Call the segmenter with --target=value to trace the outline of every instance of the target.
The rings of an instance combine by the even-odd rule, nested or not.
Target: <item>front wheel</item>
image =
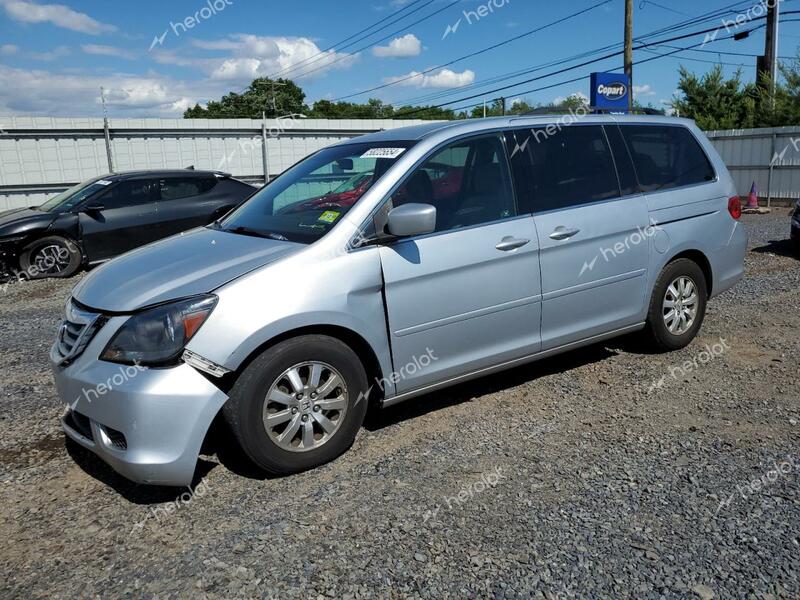
[[[661,273],[656,283],[648,314],[646,333],[652,346],[659,351],[674,351],[688,346],[700,330],[705,316],[708,296],[705,274],[695,262],[685,258],[676,260],[668,264]]]
[[[308,335],[284,341],[265,351],[244,370],[234,385],[224,408],[224,415],[243,450],[256,465],[273,474],[289,474],[314,468],[337,458],[351,446],[363,421],[367,408],[367,377],[363,366],[354,351],[338,339],[319,335]]]
[[[20,256],[20,266],[24,276],[30,279],[41,279],[50,277],[63,278],[72,276],[80,269],[82,262],[82,254],[76,243],[66,238],[58,236],[49,236],[35,241],[24,248]]]

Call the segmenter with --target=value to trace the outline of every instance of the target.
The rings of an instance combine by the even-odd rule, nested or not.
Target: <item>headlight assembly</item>
[[[217,303],[217,297],[212,295],[204,295],[155,307],[133,315],[113,337],[101,355],[101,360],[125,364],[139,364],[145,366],[163,366],[177,362],[186,345],[192,338],[210,315]]]

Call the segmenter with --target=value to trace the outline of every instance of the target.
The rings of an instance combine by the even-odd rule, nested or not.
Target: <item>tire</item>
[[[694,261],[683,258],[669,263],[660,274],[655,285],[649,309],[645,332],[648,343],[654,351],[665,352],[679,350],[689,345],[699,332],[705,316],[708,297],[708,287],[705,275],[700,267]],[[695,313],[690,325],[688,321],[684,324],[679,318],[677,327],[674,319],[670,322],[667,316],[670,309],[664,304],[674,297],[674,291],[680,287],[675,284],[680,280],[693,282],[697,305],[684,304],[684,309],[690,311],[694,305]],[[691,299],[691,293],[686,293],[686,299]],[[671,332],[669,324],[676,329]]]
[[[66,278],[72,276],[80,270],[83,260],[81,251],[77,244],[71,240],[60,236],[48,236],[35,241],[23,248],[20,258],[20,266],[24,275],[30,279],[42,279],[50,277],[59,278]]]
[[[223,410],[223,414],[243,451],[258,467],[272,474],[283,475],[305,471],[332,461],[350,448],[363,422],[367,409],[367,377],[364,367],[353,350],[338,339],[320,335],[307,335],[284,341],[266,350],[245,368],[233,386]],[[296,382],[290,378],[294,367],[303,385],[303,400],[298,400]],[[312,379],[312,366],[308,363],[320,364],[319,387],[315,388]],[[324,388],[333,381],[330,377],[335,374],[344,382],[342,386],[331,388],[326,394]],[[321,409],[323,402],[328,406],[342,406],[341,411]],[[312,430],[311,438],[305,437],[309,422]],[[314,389],[321,390],[321,394],[312,400]],[[295,434],[290,431],[297,421],[299,428]],[[267,425],[268,419],[276,419],[274,424]],[[335,430],[327,432],[333,426]]]

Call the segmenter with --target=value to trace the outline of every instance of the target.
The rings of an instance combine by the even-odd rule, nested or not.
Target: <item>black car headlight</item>
[[[101,360],[125,364],[137,364],[145,366],[163,366],[178,361],[185,347],[210,315],[217,303],[218,297],[211,295],[204,295],[155,307],[133,315],[112,338],[101,355]]]

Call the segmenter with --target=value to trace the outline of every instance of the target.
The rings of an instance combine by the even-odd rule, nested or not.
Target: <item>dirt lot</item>
[[[746,281],[713,302],[700,338],[686,350],[670,355],[645,355],[629,340],[600,345],[422,398],[383,412],[373,411],[351,451],[333,464],[303,475],[264,479],[223,439],[212,440],[199,469],[202,479],[194,492],[131,485],[85,451],[66,443],[57,423],[62,410],[48,372],[46,356],[69,291],[76,281],[27,283],[0,288],[0,362],[2,366],[0,430],[0,597],[202,597],[643,598],[800,598],[800,368],[800,262],[789,253],[787,212],[745,219],[752,232]]]

